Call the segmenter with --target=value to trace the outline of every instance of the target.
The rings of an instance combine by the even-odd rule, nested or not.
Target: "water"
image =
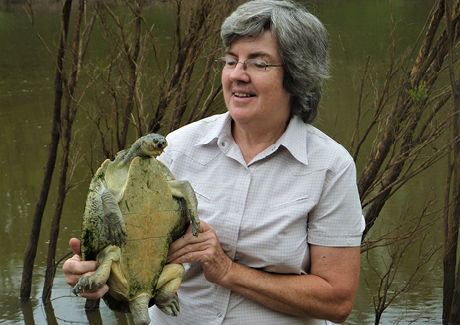
[[[53,63],[50,56],[37,37],[23,8],[17,4],[0,6],[0,168],[0,198],[3,203],[3,212],[0,217],[0,323],[11,324],[100,324],[102,318],[105,324],[132,324],[131,317],[111,312],[102,302],[100,313],[86,314],[83,308],[84,299],[72,296],[60,268],[56,276],[52,298],[52,308],[42,306],[41,296],[45,267],[50,224],[54,209],[56,188],[53,184],[43,222],[34,272],[32,298],[30,302],[22,304],[18,298],[21,279],[24,251],[27,244],[34,207],[42,179],[50,136],[54,70]],[[355,97],[350,76],[362,70],[367,56],[371,55],[378,69],[382,69],[385,64],[385,53],[389,43],[389,6],[386,0],[313,1],[310,6],[325,24],[330,33],[333,68],[331,80],[327,83],[318,127],[345,144],[350,137],[355,106]],[[397,298],[383,315],[381,324],[429,324],[440,323],[442,308],[442,270],[439,263],[421,285]],[[417,36],[434,1],[410,0],[393,2],[393,9],[398,26],[397,38],[402,49]],[[67,242],[70,237],[79,236],[81,218],[87,185],[83,184],[67,197],[61,224],[60,237],[56,257],[61,257],[69,252]],[[433,178],[428,175],[422,175],[411,182],[400,193],[395,203],[383,212],[391,217],[387,223],[397,217],[407,202],[417,202],[418,197],[427,195],[434,188],[441,198],[443,186],[442,176]],[[374,319],[371,291],[367,287],[366,280],[371,283],[375,291],[376,276],[366,263],[363,255],[363,272],[354,311],[346,324],[372,324]],[[59,35],[59,3],[35,6],[37,27],[54,56]],[[411,265],[403,267],[396,281],[402,284],[410,274]],[[380,254],[386,252],[376,251],[369,256],[373,265],[382,268]],[[77,169],[74,181],[87,175],[87,170],[83,165]],[[440,244],[441,234],[434,231],[432,235],[439,240],[432,245]],[[342,49],[342,44],[347,49],[348,61]],[[365,158],[357,161],[360,168]],[[168,24],[166,19],[159,24]],[[336,120],[342,121],[337,127]],[[438,165],[439,170],[445,166]]]

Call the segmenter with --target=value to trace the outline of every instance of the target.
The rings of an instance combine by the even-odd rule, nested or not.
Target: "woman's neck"
[[[232,121],[232,134],[235,141],[239,147],[247,164],[254,159],[259,154],[272,145],[275,144],[284,132],[288,123],[284,123],[283,125],[271,126],[261,126],[257,128],[239,125],[234,121]]]

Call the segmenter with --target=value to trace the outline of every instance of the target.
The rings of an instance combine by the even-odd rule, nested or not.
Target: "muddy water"
[[[54,70],[52,60],[36,36],[24,10],[20,5],[13,4],[0,6],[0,198],[3,208],[0,219],[0,323],[11,324],[102,324],[132,324],[130,318],[125,315],[113,313],[102,303],[100,313],[86,314],[83,308],[84,300],[72,296],[61,271],[57,272],[51,306],[44,307],[40,301],[45,267],[50,224],[55,200],[56,184],[52,189],[44,218],[34,273],[33,298],[29,303],[21,304],[18,297],[22,271],[23,255],[27,243],[35,203],[41,183],[49,139],[52,102]],[[318,127],[342,141],[349,139],[355,102],[350,72],[362,70],[368,54],[374,57],[377,66],[384,66],[384,55],[389,43],[389,6],[386,0],[312,1],[311,6],[330,31],[333,68],[333,77],[327,84]],[[382,324],[407,323],[415,319],[417,324],[427,324],[440,323],[442,303],[442,271],[437,266],[419,287],[395,300],[390,306],[382,318]],[[434,1],[411,0],[399,1],[393,0],[393,9],[399,28],[397,36],[402,48],[416,37]],[[87,184],[77,188],[68,196],[62,220],[57,256],[64,256],[68,251],[67,240],[73,236],[78,236]],[[398,216],[402,206],[408,202],[418,202],[418,197],[426,195],[433,186],[437,192],[442,193],[442,178],[423,175],[408,184],[407,188],[400,192],[397,202],[386,210],[386,214]],[[373,324],[374,315],[371,294],[365,282],[375,283],[377,279],[374,272],[363,263],[362,279],[354,311],[347,324]],[[37,27],[54,54],[58,38],[59,20],[59,4],[36,6]],[[370,258],[376,267],[384,265],[377,250]],[[396,279],[402,283],[413,267],[409,264]],[[83,166],[76,170],[75,179],[87,173]],[[347,51],[346,56],[342,49],[342,43]]]

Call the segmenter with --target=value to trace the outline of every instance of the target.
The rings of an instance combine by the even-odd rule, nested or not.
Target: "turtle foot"
[[[178,296],[177,291],[181,283],[182,277],[185,271],[183,264],[170,263],[165,265],[158,281],[157,288],[154,298],[154,303],[161,311],[170,316],[177,316],[180,312],[179,300]]]
[[[100,288],[104,284],[99,284],[94,282],[94,278],[91,276],[87,276],[80,278],[78,282],[72,290],[72,292],[76,295],[83,292],[92,291]]]
[[[179,301],[177,293],[175,293],[172,298],[168,299],[168,301],[166,302],[155,302],[156,306],[163,312],[167,315],[177,317],[180,312],[180,308]]]
[[[118,202],[115,196],[119,196],[119,191],[114,191],[113,189],[107,188],[102,192],[101,196],[103,211],[103,222],[105,234],[108,241],[113,245],[120,247],[125,242],[126,236],[126,229],[122,214],[118,205]]]
[[[107,222],[106,227],[105,233],[108,240],[111,244],[120,247],[126,240],[126,229],[124,223],[125,222],[114,222],[116,223]]]
[[[76,294],[86,292],[94,291],[104,286],[110,276],[112,264],[119,261],[120,257],[120,248],[113,246],[109,246],[102,250],[98,255],[99,266],[93,275],[81,277],[73,289],[73,293]]]

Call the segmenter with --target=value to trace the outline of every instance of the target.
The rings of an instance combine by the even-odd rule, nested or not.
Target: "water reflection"
[[[117,313],[112,311],[102,302],[100,310],[90,311],[85,311],[84,307],[85,303],[85,299],[75,296],[70,293],[70,289],[66,289],[61,281],[65,281],[63,276],[58,276],[56,280],[58,288],[53,292],[51,304],[44,305],[40,299],[34,298],[27,301],[22,301],[16,297],[10,303],[7,308],[15,312],[16,315],[4,318],[0,318],[0,324],[4,319],[9,324],[39,325],[44,324],[50,325],[69,324],[81,324],[100,325],[104,324],[131,325],[133,324],[132,318],[130,314]]]

